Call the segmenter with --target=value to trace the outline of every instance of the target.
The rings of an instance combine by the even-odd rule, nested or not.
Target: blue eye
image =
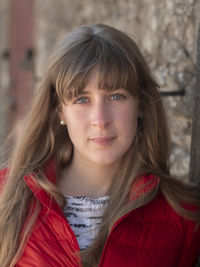
[[[122,100],[126,98],[123,94],[113,94],[115,95],[111,95],[111,99],[114,100]]]
[[[89,102],[89,99],[86,97],[81,97],[75,100],[74,101],[73,103],[78,104],[84,104]]]

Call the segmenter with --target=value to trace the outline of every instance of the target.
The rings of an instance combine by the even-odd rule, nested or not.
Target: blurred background
[[[173,174],[187,177],[189,170],[191,134],[193,104],[194,102],[196,53],[198,27],[200,20],[200,0],[100,0],[50,0],[46,1],[38,0],[0,0],[0,146],[14,124],[25,115],[30,105],[33,92],[39,85],[45,66],[46,59],[56,44],[68,31],[81,24],[91,24],[99,22],[111,25],[129,34],[138,44],[161,87],[162,96],[168,115],[172,141],[172,152],[171,161]]]

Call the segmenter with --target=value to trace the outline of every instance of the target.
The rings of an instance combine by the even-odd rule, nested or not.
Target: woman
[[[2,186],[0,205],[0,267],[13,266],[103,266],[138,266],[166,267],[177,266],[194,266],[198,259],[200,243],[200,230],[198,226],[200,221],[200,198],[196,189],[177,180],[169,174],[169,141],[167,124],[157,84],[134,41],[117,29],[101,24],[89,26],[81,26],[70,32],[54,52],[49,63],[42,83],[34,98],[32,109],[21,126],[12,150],[5,169],[1,172]]]

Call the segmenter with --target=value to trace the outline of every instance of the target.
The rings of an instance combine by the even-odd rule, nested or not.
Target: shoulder
[[[158,231],[160,236],[165,236],[168,238],[164,233],[171,233],[171,237],[174,238],[174,237],[186,240],[186,243],[191,245],[192,244],[200,246],[200,228],[195,221],[184,218],[184,212],[182,212],[182,215],[175,211],[166,199],[163,194],[160,187],[160,183],[161,179],[152,174],[146,174],[139,177],[135,185],[132,189],[133,194],[134,198],[130,199],[134,201],[137,198],[144,194],[148,193],[154,190],[157,190],[156,196],[149,202],[133,211],[131,214],[129,222],[131,226],[131,224],[136,221],[140,221],[140,224],[144,227],[149,231],[153,229],[153,233],[154,232]],[[182,202],[182,206],[185,210],[185,214],[189,212],[200,212],[200,207],[188,204],[183,204]],[[174,179],[174,182],[179,191],[182,185],[182,183]],[[190,186],[183,185],[184,187],[184,192],[188,191]],[[186,186],[188,190],[185,190]]]
[[[153,200],[152,200],[148,203],[140,208],[142,212],[144,217],[155,219],[165,220],[170,222],[171,221],[182,221],[180,222],[187,224],[192,223],[196,224],[191,220],[189,220],[178,214],[170,205],[162,193],[160,189],[159,189],[156,195]],[[188,204],[184,204],[183,207],[187,210],[194,212],[198,211],[198,207],[193,205]]]
[[[115,228],[112,234],[112,242],[109,244],[113,244],[113,256],[118,243],[118,250],[126,249],[126,251],[131,251],[130,255],[135,255],[131,260],[137,261],[137,266],[144,266],[144,262],[149,266],[163,266],[163,262],[165,262],[165,266],[192,267],[197,261],[199,253],[200,243],[200,229],[194,227],[196,226],[193,221],[185,219],[174,211],[168,203],[162,193],[159,190],[155,198],[147,204],[133,210],[122,218]],[[119,250],[115,255],[120,256]]]
[[[182,217],[177,214],[168,203],[163,195],[159,190],[154,199],[145,205],[138,208],[132,214],[133,217],[137,217],[138,219],[152,221],[161,221],[170,223],[171,222],[180,222],[182,219]]]
[[[154,236],[162,237],[161,243],[171,241],[175,243],[179,240],[181,241],[181,246],[185,252],[194,253],[198,253],[200,246],[200,227],[193,221],[185,218],[177,213],[169,204],[163,195],[159,190],[157,194],[152,201],[145,205],[132,212],[132,221],[139,220],[141,224],[148,232],[152,232]],[[194,206],[187,205],[187,209],[195,211]]]
[[[140,198],[146,198],[144,196],[152,193],[156,196],[146,204],[141,206],[137,211],[143,213],[143,217],[152,218],[171,220],[178,220],[176,221],[182,220],[189,223],[193,221],[182,218],[187,214],[191,212],[200,212],[200,197],[196,197],[196,202],[194,200],[194,188],[189,185],[185,184],[178,180],[174,179],[170,179],[170,183],[172,183],[173,187],[169,188],[171,196],[172,194],[176,195],[176,191],[178,191],[178,197],[173,198],[172,201],[169,201],[165,198],[162,187],[163,182],[161,178],[158,177],[153,174],[145,174],[138,177],[132,187],[130,193],[130,201],[134,201]],[[182,216],[179,215],[177,211],[179,206],[183,208],[183,211],[181,212]],[[195,205],[184,203],[191,200],[191,198],[193,203],[196,203]],[[185,195],[184,197],[180,197],[181,193]],[[189,216],[192,218],[194,216]],[[184,200],[187,199],[187,201]]]

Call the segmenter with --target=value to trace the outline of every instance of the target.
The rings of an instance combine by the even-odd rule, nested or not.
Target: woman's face
[[[76,98],[69,101],[62,105],[62,112],[60,117],[65,121],[68,131],[70,137],[74,147],[73,159],[79,161],[79,163],[83,162],[87,162],[91,164],[97,164],[103,166],[117,163],[130,147],[135,137],[137,129],[138,105],[138,100],[132,96],[129,92],[124,89],[120,89],[108,92],[102,89],[98,89],[97,74],[94,74],[89,81],[87,85]]]

